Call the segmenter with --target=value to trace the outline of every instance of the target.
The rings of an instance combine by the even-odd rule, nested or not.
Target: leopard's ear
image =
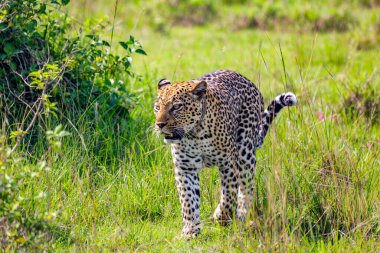
[[[192,94],[199,98],[200,98],[205,94],[207,89],[207,85],[206,81],[199,81],[190,91]]]
[[[171,84],[171,81],[168,80],[164,78],[165,79],[161,79],[158,83],[158,89],[161,89],[163,86]]]

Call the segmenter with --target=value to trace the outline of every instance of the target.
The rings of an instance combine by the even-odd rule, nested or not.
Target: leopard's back
[[[207,113],[209,117],[219,116],[217,120],[232,127],[231,131],[233,132],[236,141],[240,142],[247,137],[253,140],[252,146],[256,146],[256,140],[262,120],[261,116],[264,110],[264,104],[262,95],[258,88],[247,78],[240,74],[230,70],[219,70],[202,76],[199,80],[207,81],[209,94],[208,95],[208,103],[211,108],[210,113]]]

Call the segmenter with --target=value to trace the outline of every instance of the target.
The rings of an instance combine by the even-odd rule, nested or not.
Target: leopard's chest
[[[215,135],[211,137],[207,135],[201,139],[197,139],[193,138],[192,139],[186,138],[182,139],[180,144],[172,144],[172,154],[175,160],[181,162],[185,161],[190,167],[192,166],[200,168],[203,167],[209,167],[217,165],[222,161],[228,156],[229,148],[229,142],[220,143]]]

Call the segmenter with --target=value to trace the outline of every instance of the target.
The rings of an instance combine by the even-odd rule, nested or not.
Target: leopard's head
[[[205,96],[207,88],[207,83],[204,81],[193,80],[184,82],[172,83],[169,80],[163,79],[158,82],[158,95],[154,105],[155,117],[155,130],[159,133],[165,135],[165,142],[170,143],[178,143],[186,133],[190,132],[201,119],[203,112],[203,97]]]

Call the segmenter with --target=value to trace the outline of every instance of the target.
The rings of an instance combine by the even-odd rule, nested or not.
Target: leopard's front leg
[[[187,238],[192,238],[197,236],[200,232],[200,187],[198,174],[198,170],[190,170],[187,168],[175,167],[175,180],[180,200],[184,225],[182,232],[182,235]]]
[[[232,220],[233,215],[233,211],[236,206],[237,195],[238,185],[238,181],[236,167],[236,161],[233,159],[225,159],[219,167],[219,172],[221,180],[221,192],[220,201],[213,215],[213,218],[223,225],[228,225]]]
[[[194,143],[190,142],[172,145],[172,153],[175,170],[175,180],[181,205],[182,215],[184,226],[182,231],[182,235],[187,238],[192,238],[197,236],[200,232],[200,188],[198,172],[203,166],[203,160],[201,155],[199,149],[193,147]]]

